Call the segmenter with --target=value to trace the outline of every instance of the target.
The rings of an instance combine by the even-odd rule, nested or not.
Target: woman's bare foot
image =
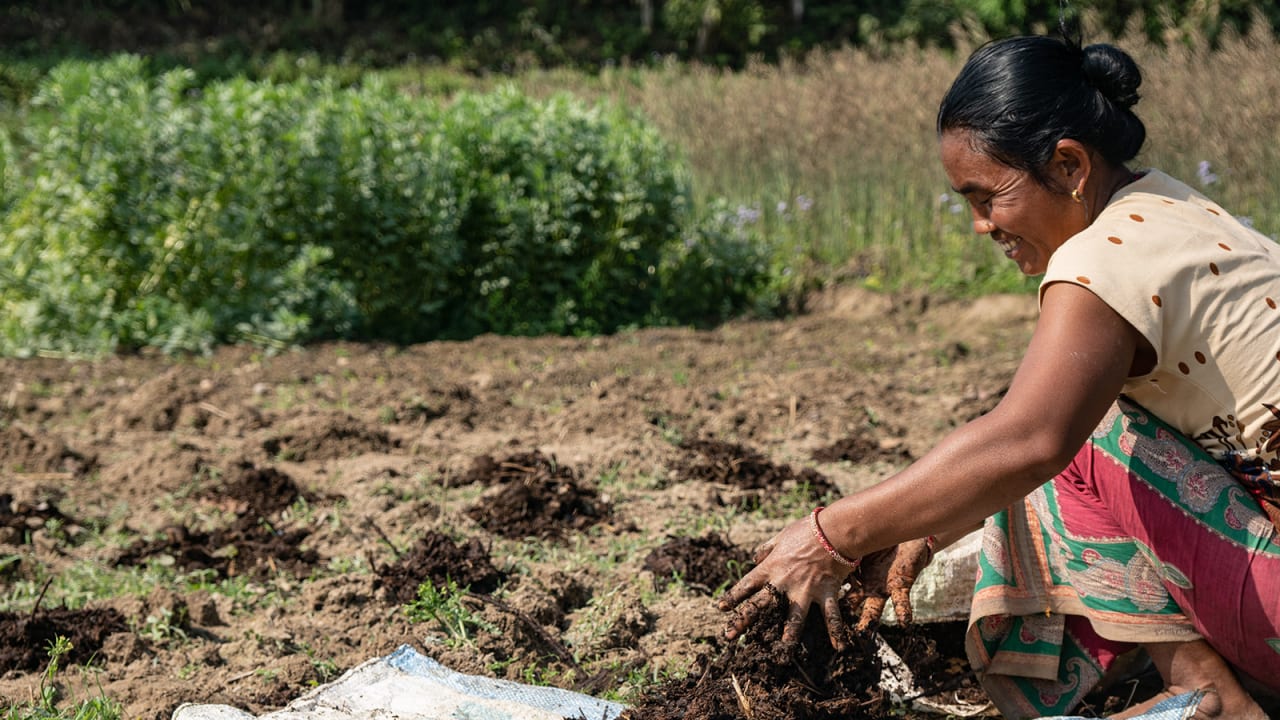
[[[1136,717],[1168,697],[1195,690],[1206,691],[1192,718],[1229,718],[1233,720],[1268,720],[1267,715],[1242,686],[1225,661],[1203,639],[1189,642],[1151,643],[1144,646],[1165,682],[1166,690],[1149,700],[1110,717],[1119,719]]]

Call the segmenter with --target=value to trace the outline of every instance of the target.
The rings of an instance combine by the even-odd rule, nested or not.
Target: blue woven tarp
[[[369,661],[353,669],[334,682],[312,690],[280,710],[257,716],[226,705],[185,705],[174,711],[173,720],[372,720],[390,717],[406,720],[616,720],[626,708],[621,704],[562,689],[536,686],[455,672],[404,644],[389,655]],[[1185,720],[1193,714],[1203,694],[1196,691],[1164,700],[1142,716],[1140,720]],[[1086,720],[1078,717],[1060,717],[1046,720]]]
[[[1203,696],[1203,691],[1193,691],[1169,698],[1160,702],[1138,718],[1142,720],[1185,720],[1193,716]],[[1087,720],[1077,716],[1058,716],[1054,718],[1047,718],[1044,720]]]

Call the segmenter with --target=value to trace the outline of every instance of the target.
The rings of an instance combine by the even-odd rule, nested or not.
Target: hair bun
[[[1140,70],[1132,58],[1124,51],[1112,45],[1106,44],[1094,44],[1083,48],[1083,56],[1082,67],[1086,80],[1106,98],[1124,109],[1129,109],[1139,101],[1138,89],[1142,81]]]

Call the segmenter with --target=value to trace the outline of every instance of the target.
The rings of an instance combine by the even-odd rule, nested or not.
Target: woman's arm
[[[929,453],[902,472],[869,489],[836,502],[822,514],[830,541],[854,557],[906,540],[967,527],[1016,502],[1066,467],[1118,395],[1133,360],[1138,340],[1137,331],[1088,290],[1074,284],[1056,283],[1046,289],[1042,313],[1029,347],[1004,398],[994,410],[951,433]]]
[[[838,500],[821,513],[821,527],[832,544],[847,557],[857,557],[912,539],[970,529],[988,516],[1016,502],[1061,471],[1069,463],[1121,390],[1141,339],[1138,332],[1090,291],[1074,284],[1056,283],[1045,290],[1040,319],[1008,392],[996,408],[955,431],[907,469],[870,488]],[[757,566],[726,594],[720,605],[727,609],[752,598],[753,602],[740,608],[727,633],[731,637],[741,632],[770,601],[761,591],[785,593],[791,604],[784,640],[796,639],[811,604],[822,607],[834,640],[841,627],[834,596],[849,570],[831,559],[818,544],[806,522],[796,522],[757,550]]]

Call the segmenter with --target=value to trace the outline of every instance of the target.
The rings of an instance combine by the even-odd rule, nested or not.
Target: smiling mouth
[[[1006,255],[1009,255],[1016,247],[1019,241],[1018,237],[1008,238],[992,238],[1000,247]]]

